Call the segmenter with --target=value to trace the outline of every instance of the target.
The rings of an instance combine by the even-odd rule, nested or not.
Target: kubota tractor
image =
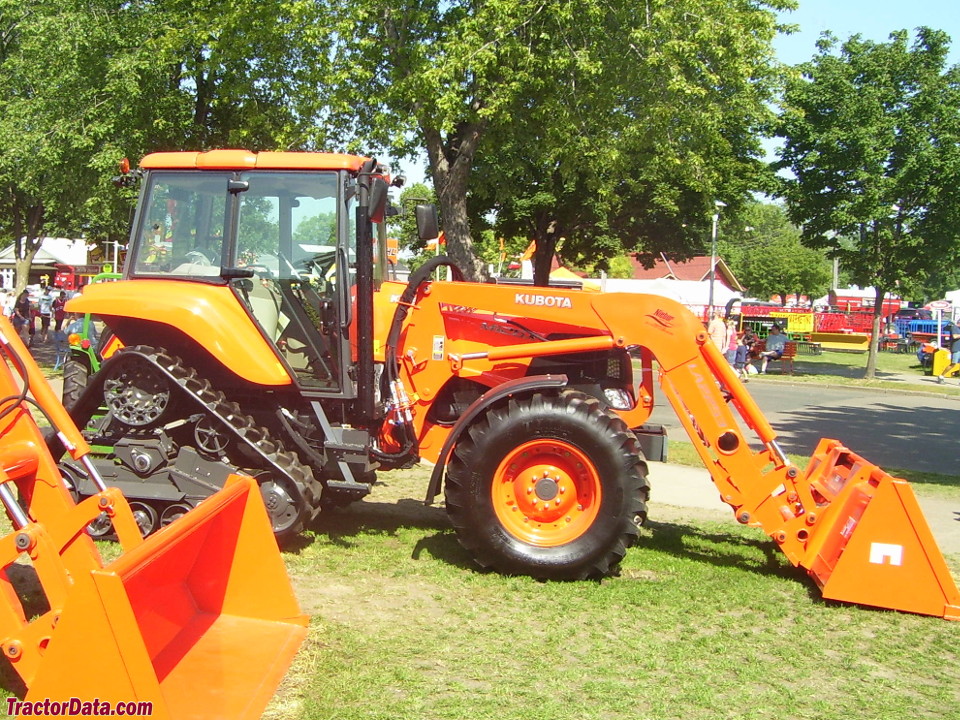
[[[445,493],[447,510],[459,539],[481,566],[556,580],[610,574],[638,535],[649,492],[643,446],[656,447],[643,428],[653,408],[654,359],[660,384],[740,523],[762,526],[794,564],[807,568],[829,597],[950,617],[960,614],[958,593],[906,484],[888,476],[834,441],[825,441],[805,473],[792,466],[775,442],[775,434],[695,316],[675,302],[657,296],[595,293],[576,289],[464,282],[447,258],[434,258],[402,284],[385,279],[388,177],[375,161],[346,154],[217,152],[149,154],[133,175],[143,181],[123,281],[86,287],[67,309],[97,314],[125,347],[108,358],[72,406],[72,415],[99,442],[113,447],[100,472],[135,501],[144,533],[188,511],[238,469],[256,476],[279,538],[296,533],[322,509],[365,497],[379,469],[406,467],[424,458],[435,464],[426,499]],[[419,207],[421,236],[437,236],[435,212]],[[82,497],[93,489],[67,462],[62,465]],[[453,280],[434,280],[435,271],[452,272]]]

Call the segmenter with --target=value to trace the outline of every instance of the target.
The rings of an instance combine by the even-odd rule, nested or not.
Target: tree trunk
[[[551,232],[535,237],[536,247],[533,258],[534,278],[534,286],[548,286],[552,262],[556,250],[557,236]]]
[[[874,379],[876,375],[877,353],[882,339],[881,326],[881,322],[883,315],[883,301],[887,293],[886,289],[879,287],[876,288],[877,295],[875,301],[871,326],[871,336],[869,344],[867,363],[864,377],[867,379]]]
[[[29,283],[29,273],[36,255],[42,243],[42,231],[44,223],[45,211],[43,203],[38,201],[31,204],[16,197],[14,204],[13,220],[12,227],[15,239],[14,243],[15,267],[15,292],[18,297]]]
[[[467,207],[467,192],[469,177],[476,148],[484,129],[483,124],[468,124],[460,127],[453,136],[445,139],[437,128],[423,128],[429,160],[439,203],[446,242],[446,252],[460,268],[468,280],[479,281],[486,277],[485,265],[474,254]]]

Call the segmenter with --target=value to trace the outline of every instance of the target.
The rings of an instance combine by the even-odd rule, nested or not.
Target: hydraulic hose
[[[410,275],[407,286],[400,297],[390,326],[385,345],[385,365],[381,386],[382,392],[385,396],[393,393],[394,382],[399,379],[399,364],[397,358],[397,348],[403,323],[408,314],[420,286],[429,281],[433,272],[440,267],[451,267],[454,280],[461,281],[465,279],[463,273],[449,256],[439,255],[430,259]],[[411,419],[407,419],[396,428],[399,435],[397,439],[401,446],[400,451],[389,453],[373,447],[372,454],[378,460],[389,462],[404,461],[418,452],[418,443]]]

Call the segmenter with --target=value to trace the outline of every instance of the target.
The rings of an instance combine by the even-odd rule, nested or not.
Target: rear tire
[[[602,408],[598,400],[570,389],[558,395],[535,394],[492,407],[470,427],[455,448],[446,475],[446,506],[459,540],[481,566],[510,574],[524,574],[543,579],[581,579],[611,575],[638,535],[638,524],[644,520],[649,492],[645,464],[637,440],[618,416]]]

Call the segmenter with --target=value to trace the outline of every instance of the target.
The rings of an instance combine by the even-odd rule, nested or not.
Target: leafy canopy
[[[778,205],[755,202],[745,207],[740,216],[727,222],[721,219],[718,243],[718,253],[726,262],[750,296],[763,299],[779,296],[781,303],[785,303],[789,294],[806,295],[812,299],[825,294],[829,287],[832,274],[830,263],[823,252],[804,246],[801,242],[799,229],[790,223],[783,208]]]
[[[794,176],[783,181],[779,194],[786,200],[791,220],[801,226],[804,243],[824,249],[839,259],[855,284],[877,288],[877,300],[874,311],[874,337],[878,332],[884,292],[909,290],[915,280],[928,277],[931,270],[957,263],[960,253],[957,235],[960,224],[960,196],[954,191],[960,178],[960,67],[946,67],[949,39],[944,32],[921,27],[911,45],[907,31],[894,32],[887,43],[876,43],[854,36],[841,45],[829,33],[821,39],[817,56],[800,66],[786,89],[777,133],[786,139],[777,168],[789,170]],[[868,360],[867,376],[873,376],[875,349]]]

